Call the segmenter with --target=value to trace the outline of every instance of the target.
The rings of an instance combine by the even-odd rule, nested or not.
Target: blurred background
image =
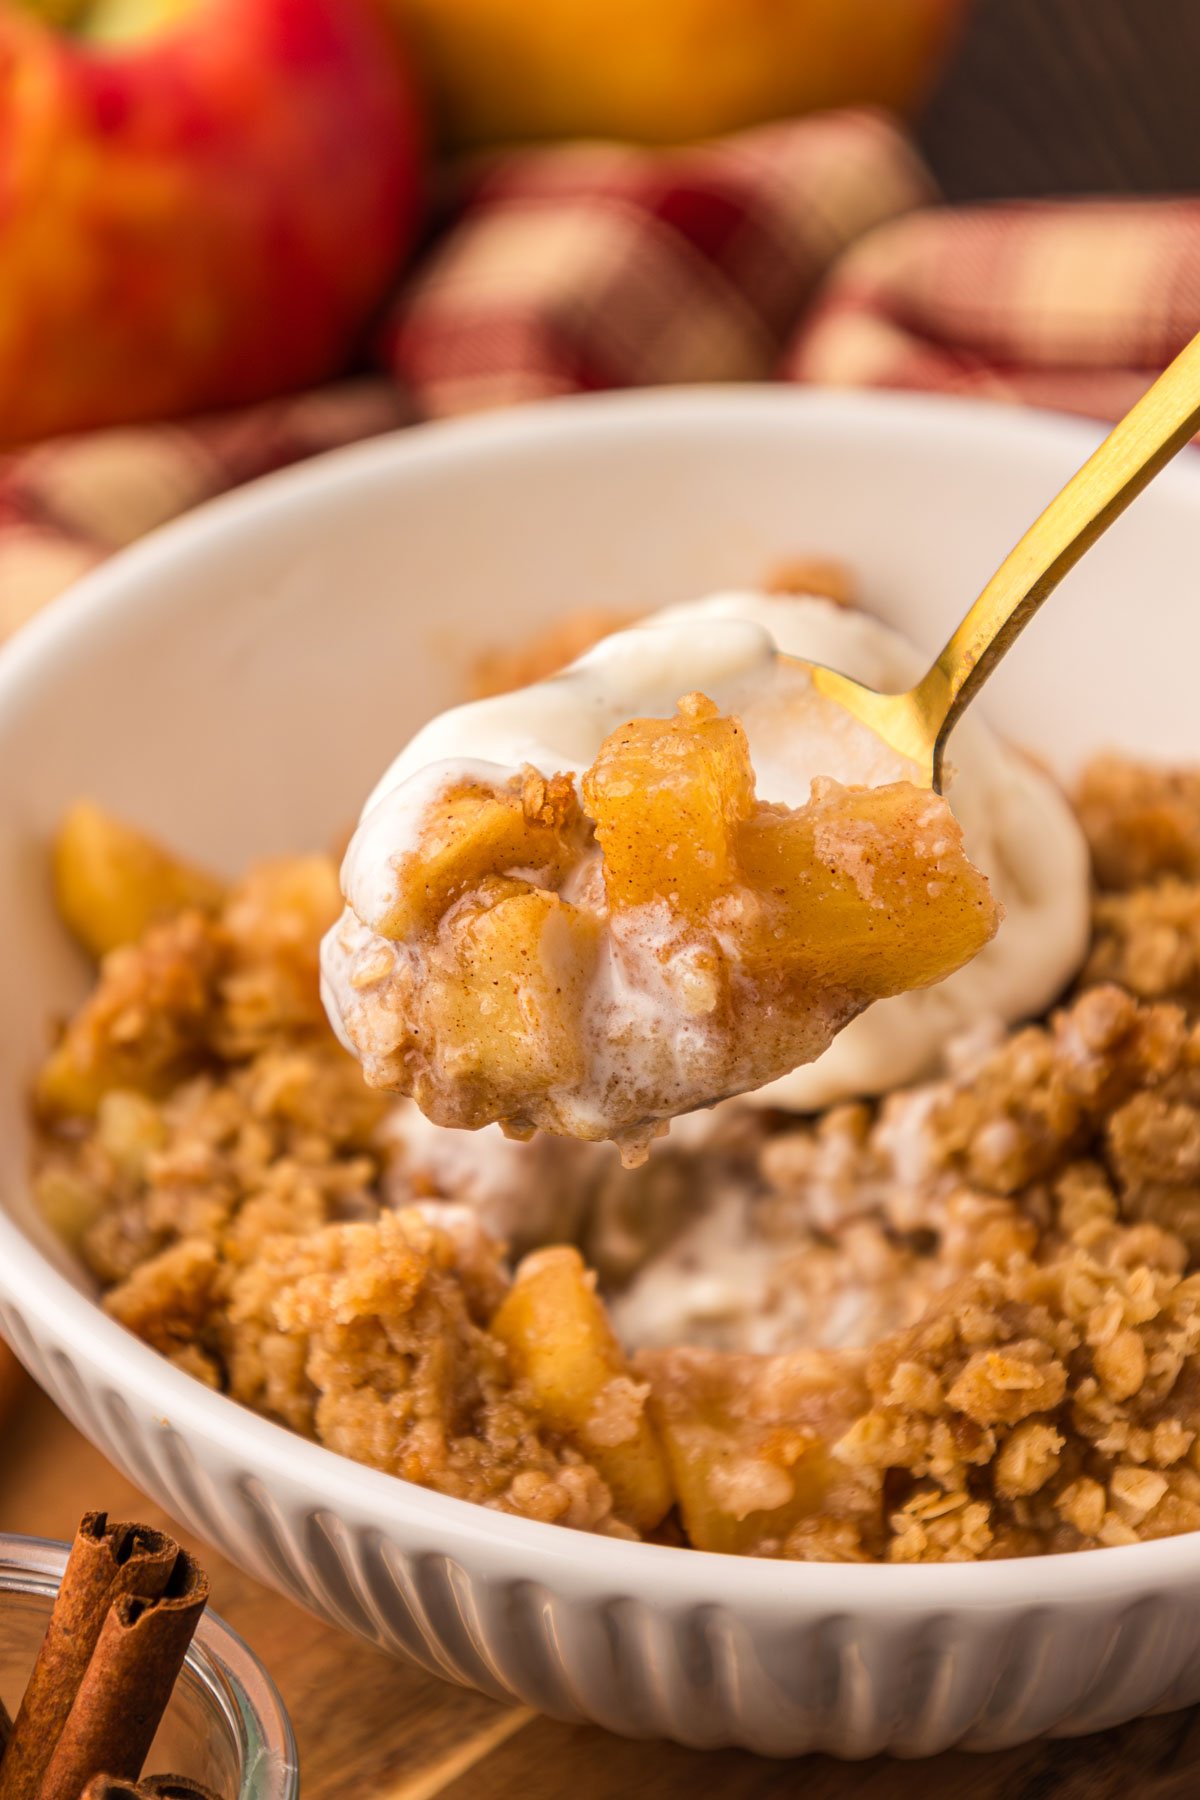
[[[0,637],[120,545],[221,489],[327,447],[429,418],[596,389],[675,382],[780,380],[941,390],[1114,417],[1200,325],[1200,131],[1193,95],[1200,22],[1192,0],[595,0],[0,0]]]

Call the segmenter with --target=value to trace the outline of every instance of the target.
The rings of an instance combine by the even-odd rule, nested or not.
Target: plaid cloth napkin
[[[618,386],[763,378],[943,390],[1038,403],[1107,417],[1121,413],[1200,324],[1200,201],[1083,202],[945,209],[909,140],[879,114],[847,112],[761,128],[719,142],[666,151],[582,144],[500,154],[466,172],[447,226],[394,302],[380,339],[385,373],[217,418],[59,439],[0,459],[0,638],[103,556],[201,500],[296,459],[415,420],[546,396]]]
[[[491,160],[467,186],[459,220],[403,293],[384,337],[387,359],[429,417],[455,414],[556,395],[622,387],[768,378],[814,289],[838,256],[866,231],[935,198],[932,182],[907,140],[884,116],[859,110],[755,129],[721,141],[663,153],[610,144],[583,144],[513,153]]]
[[[1033,404],[1110,419],[1122,415],[1200,327],[1200,202],[1189,200],[1078,201],[927,210],[883,227],[846,252],[805,320],[781,367],[784,377],[802,382],[942,391]]]

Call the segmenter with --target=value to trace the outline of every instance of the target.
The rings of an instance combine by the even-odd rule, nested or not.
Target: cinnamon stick
[[[112,1603],[41,1782],[36,1800],[77,1800],[91,1779],[101,1774],[136,1785],[178,1679],[209,1594],[208,1580],[190,1554],[172,1546],[176,1553],[165,1586],[156,1594],[121,1593]]]
[[[103,1775],[93,1779],[84,1791],[81,1800],[218,1800],[218,1796],[211,1790],[188,1778],[168,1775],[150,1777],[136,1784]]]
[[[105,1513],[90,1513],[82,1519],[44,1640],[0,1765],[0,1800],[38,1800],[45,1771],[70,1713],[114,1601],[133,1594],[151,1598],[165,1591],[180,1553],[164,1534],[136,1525],[109,1525]]]
[[[26,1382],[25,1372],[14,1354],[4,1342],[0,1340],[0,1423],[13,1410],[19,1395],[23,1392]]]

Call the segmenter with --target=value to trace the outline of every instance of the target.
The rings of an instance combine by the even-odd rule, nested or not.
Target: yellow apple
[[[669,143],[720,133],[765,120],[855,102],[871,102],[905,110],[923,94],[951,42],[968,0],[389,0],[425,62],[446,136],[456,144],[578,136],[601,136]]]

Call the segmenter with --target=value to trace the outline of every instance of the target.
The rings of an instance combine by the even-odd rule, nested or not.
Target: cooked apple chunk
[[[745,732],[735,719],[720,716],[712,702],[689,695],[675,720],[635,720],[608,737],[582,783],[585,802],[602,852],[607,898],[613,913],[661,901],[678,914],[699,919],[739,883],[738,829],[756,813],[754,779]]]
[[[149,927],[190,908],[209,914],[217,912],[225,897],[223,886],[212,876],[169,853],[153,840],[85,799],[70,807],[56,834],[53,849],[53,869],[57,903],[61,917],[84,948],[97,960],[121,945],[138,942]]]
[[[448,922],[443,938],[449,967],[430,969],[429,980],[414,997],[413,1019],[424,1047],[414,1073],[416,1098],[434,1102],[448,1085],[472,1094],[468,1106],[489,1109],[496,1086],[537,1099],[565,1083],[580,1084],[587,1076],[583,1023],[587,992],[599,949],[600,921],[552,892],[494,877]]]
[[[836,1456],[837,1443],[868,1408],[864,1355],[800,1350],[787,1355],[759,1356],[692,1347],[642,1353],[635,1366],[651,1387],[650,1411],[665,1446],[683,1525],[691,1545],[702,1550],[814,1560],[864,1560],[877,1553],[882,1524],[882,1478],[844,1464]]]
[[[437,807],[426,818],[417,848],[393,859],[397,895],[378,929],[388,939],[402,939],[438,922],[450,905],[490,876],[517,868],[529,871],[543,888],[555,888],[579,856],[585,840],[583,815],[571,780],[560,776],[549,782],[530,770],[506,790],[474,779],[455,784],[441,794]]]
[[[410,1094],[436,1123],[474,1128],[495,1119],[517,1136],[539,1128],[588,1139],[614,1138],[632,1161],[669,1117],[758,1086],[819,1055],[850,1020],[876,999],[936,982],[966,963],[992,936],[998,917],[985,880],[967,859],[958,825],[943,798],[903,782],[871,789],[817,780],[806,804],[796,809],[759,802],[745,731],[698,693],[684,698],[674,719],[636,719],[611,734],[583,776],[453,776],[429,786],[413,841],[397,846],[369,917],[348,908],[323,950],[327,1000],[373,1085]]]
[[[672,1504],[672,1490],[658,1434],[645,1409],[649,1388],[635,1379],[595,1289],[595,1279],[573,1247],[555,1246],[529,1255],[517,1269],[514,1283],[490,1324],[491,1333],[506,1345],[514,1374],[524,1383],[539,1416],[583,1452],[609,1486],[617,1514],[644,1532],[659,1524]]]

